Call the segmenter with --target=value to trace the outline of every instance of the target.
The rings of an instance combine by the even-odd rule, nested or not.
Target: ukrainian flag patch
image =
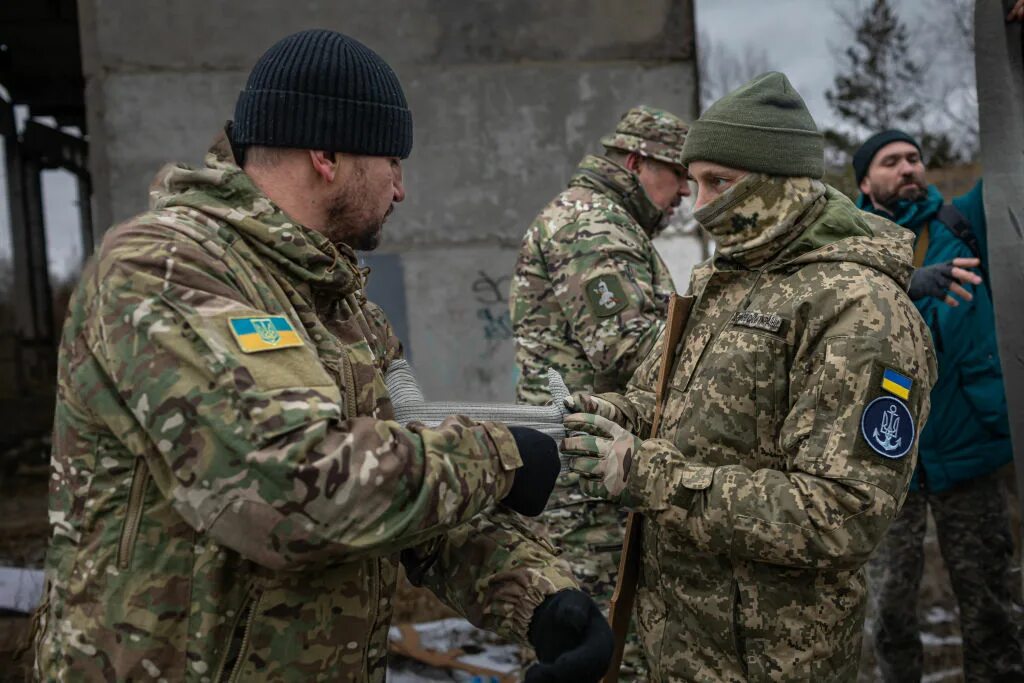
[[[913,382],[910,378],[886,367],[883,374],[881,386],[884,390],[901,398],[907,400],[909,397]]]
[[[299,346],[303,346],[303,341],[287,318],[283,316],[266,316],[262,317],[243,317],[229,318],[228,322],[232,333],[243,352],[252,353]]]

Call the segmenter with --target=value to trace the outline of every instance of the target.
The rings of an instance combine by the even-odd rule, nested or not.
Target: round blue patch
[[[909,410],[904,403],[892,397],[884,396],[876,399],[867,406],[862,414],[861,423],[862,436],[873,450],[884,457],[892,459],[899,459],[908,453],[913,444],[915,436],[915,426]]]

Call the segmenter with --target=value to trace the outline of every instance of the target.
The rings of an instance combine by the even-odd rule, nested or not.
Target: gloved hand
[[[528,516],[536,516],[542,512],[553,489],[561,468],[556,441],[538,430],[520,426],[508,426],[524,465],[515,471],[513,484],[508,494],[501,500],[502,504],[519,513]]]
[[[535,610],[528,631],[528,639],[536,651],[539,662],[526,671],[525,683],[588,683],[600,681],[608,669],[614,645],[612,631],[595,602],[580,590],[565,590],[548,596]]]
[[[949,295],[950,291],[966,301],[972,301],[973,295],[962,287],[960,283],[977,285],[982,282],[982,277],[966,269],[980,265],[980,260],[976,258],[957,258],[952,261],[919,268],[914,271],[908,291],[911,300],[915,301],[927,297],[932,297],[944,300],[946,304],[952,307],[958,306],[959,302]]]
[[[584,434],[568,436],[562,441],[561,452],[574,457],[569,468],[580,475],[579,485],[584,494],[615,502],[621,502],[634,455],[641,447],[643,440],[606,418],[592,414],[577,413],[567,416],[563,422],[567,432],[584,432]]]
[[[599,396],[586,392],[575,392],[563,401],[566,408],[575,413],[587,413],[599,415],[621,426],[629,428],[628,418],[617,406]]]

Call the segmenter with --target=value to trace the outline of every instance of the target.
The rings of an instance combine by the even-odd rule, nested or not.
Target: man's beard
[[[669,205],[670,206],[662,211],[661,217],[657,224],[652,231],[652,238],[657,236],[664,232],[670,225],[677,214],[682,201],[681,197]]]
[[[915,180],[911,180],[912,186],[908,187],[906,182],[896,186],[893,191],[883,194],[876,194],[873,199],[875,203],[891,211],[896,208],[900,201],[904,201],[915,202],[925,197],[927,193],[926,189],[919,184]]]
[[[331,242],[344,244],[357,251],[373,251],[379,246],[384,223],[393,210],[395,205],[391,205],[383,216],[377,217],[371,216],[364,206],[360,206],[361,188],[354,188],[338,195],[327,209],[326,229],[325,234]]]

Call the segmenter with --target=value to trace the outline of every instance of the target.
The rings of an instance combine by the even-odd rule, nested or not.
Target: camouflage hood
[[[364,276],[358,267],[355,253],[346,245],[334,245],[323,235],[294,221],[281,208],[274,204],[236,164],[226,136],[221,132],[204,158],[204,167],[197,169],[178,164],[168,164],[158,173],[150,189],[150,203],[153,210],[180,207],[194,209],[231,225],[260,256],[272,262],[295,280],[307,283],[314,289],[328,290],[342,297],[362,288]]]
[[[883,218],[859,210],[850,199],[834,188],[826,185],[825,208],[780,255],[773,268],[784,268],[812,263],[833,262],[852,262],[872,268],[890,277],[906,291],[913,271],[913,253],[914,233]]]
[[[833,188],[810,178],[790,178],[751,173],[715,200],[695,212],[695,217],[715,238],[717,243],[716,266],[727,267],[731,264],[750,269],[780,270],[816,262],[851,262],[864,265],[886,274],[906,289],[913,268],[912,257],[913,234],[888,221],[861,211],[845,196]]]
[[[600,193],[610,195],[616,203],[625,208],[651,238],[655,237],[663,229],[665,221],[665,213],[654,204],[640,183],[636,175],[624,167],[605,157],[588,155],[580,163],[568,186],[585,187]]]

